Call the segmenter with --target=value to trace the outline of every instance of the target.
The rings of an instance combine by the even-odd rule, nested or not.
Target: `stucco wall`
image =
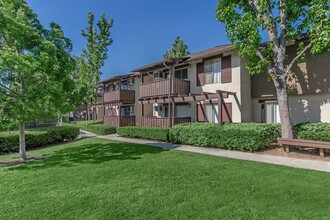
[[[309,95],[293,95],[289,96],[289,104],[290,112],[292,119],[292,123],[307,122],[323,122],[330,123],[330,94],[311,94]],[[253,121],[261,123],[261,104],[259,103],[259,99],[255,98],[253,101]]]
[[[288,80],[289,90],[289,94],[295,95],[300,94],[330,93],[330,54],[329,52],[322,55],[315,56],[310,54],[306,54],[306,62],[301,62],[294,65],[292,69],[292,73]],[[252,77],[252,97],[272,96],[270,95],[276,96],[276,91],[273,82],[269,79],[267,74],[260,74]],[[294,57],[296,48],[294,47],[288,47],[288,56],[290,61]]]
[[[243,111],[242,106],[242,96],[241,89],[242,81],[245,83],[249,83],[249,77],[245,76],[241,77],[240,59],[235,51],[230,51],[223,54],[225,56],[231,55],[232,79],[232,83],[223,83],[225,84],[219,83],[209,84],[202,86],[196,86],[196,63],[203,61],[201,60],[193,62],[188,70],[188,77],[191,82],[191,92],[200,94],[206,92],[214,93],[218,90],[224,90],[234,92],[236,92],[236,96],[229,95],[225,100],[226,103],[232,103],[232,118],[233,122],[239,122],[251,119],[251,105],[248,103],[251,103],[251,98],[250,93],[244,94],[244,100],[249,107],[245,110],[246,112],[242,114]],[[249,90],[249,85],[245,85]],[[195,111],[195,119],[196,117],[196,109]]]

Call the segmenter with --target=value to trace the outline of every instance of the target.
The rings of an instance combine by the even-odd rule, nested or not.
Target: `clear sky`
[[[114,18],[114,25],[111,31],[113,42],[109,49],[109,57],[102,70],[103,74],[102,79],[117,75],[128,74],[132,69],[137,68],[162,59],[162,55],[164,51],[170,49],[173,41],[178,34],[189,47],[190,52],[196,52],[219,45],[230,43],[226,37],[225,26],[216,21],[215,14],[215,9],[217,4],[217,0],[27,0],[27,2],[36,14],[37,13],[42,24],[46,27],[52,21],[59,23],[62,27],[66,36],[72,40],[74,48],[73,53],[79,55],[85,45],[85,40],[81,35],[81,29],[87,25],[87,17],[89,11],[94,11],[97,20],[103,12],[109,18]]]

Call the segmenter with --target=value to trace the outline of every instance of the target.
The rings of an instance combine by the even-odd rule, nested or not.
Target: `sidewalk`
[[[297,168],[307,169],[321,171],[330,172],[330,162],[323,161],[309,160],[303,159],[289,158],[277,156],[264,155],[246,152],[234,151],[212,148],[197,147],[186,145],[173,144],[154,141],[151,140],[135,139],[120,137],[116,135],[108,135],[106,136],[96,136],[99,138],[125,142],[140,144],[151,146],[164,148],[177,150],[197,153],[218,156],[229,158],[260,162],[281,165]]]

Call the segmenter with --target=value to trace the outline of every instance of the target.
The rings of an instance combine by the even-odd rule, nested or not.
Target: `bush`
[[[182,124],[174,126],[170,130],[170,141],[175,143],[186,144],[205,147],[213,147],[227,149],[232,149],[246,151],[254,151],[259,150],[268,145],[279,137],[280,131],[280,126],[277,124],[262,124],[250,123],[228,124],[222,125],[207,123],[190,123],[186,124]]]
[[[89,125],[88,126],[88,131],[96,134],[103,135],[114,134],[118,131],[116,131],[116,127],[108,125],[100,124],[91,124]]]
[[[78,126],[79,128],[83,130],[88,131],[88,127],[89,125],[98,124],[102,124],[102,120],[89,120],[87,121],[78,121],[74,122],[74,125]]]
[[[26,141],[26,145],[27,149],[31,149],[48,145],[62,142],[66,140],[73,140],[78,137],[79,133],[79,128],[72,126],[65,126],[63,127],[51,127],[36,129],[26,130],[25,135]],[[0,151],[8,150],[12,150],[19,147],[19,131],[9,131],[7,132],[0,132]]]
[[[118,127],[117,130],[117,134],[120,136],[134,138],[140,138],[154,140],[162,141],[167,142],[169,141],[169,129],[165,128],[142,127],[136,126],[130,126],[128,127]]]
[[[294,125],[294,129],[295,133],[297,136],[297,138],[302,139],[320,141],[325,141],[330,142],[330,124],[328,123],[302,123]]]

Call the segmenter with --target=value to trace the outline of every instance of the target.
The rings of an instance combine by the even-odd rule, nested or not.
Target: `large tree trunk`
[[[19,127],[19,145],[20,159],[23,161],[27,160],[26,148],[25,135],[25,124],[22,122],[20,122]]]
[[[292,126],[291,119],[289,111],[288,98],[286,86],[285,79],[275,79],[274,81],[276,88],[278,102],[280,114],[281,128],[282,138],[294,138],[294,135]]]

